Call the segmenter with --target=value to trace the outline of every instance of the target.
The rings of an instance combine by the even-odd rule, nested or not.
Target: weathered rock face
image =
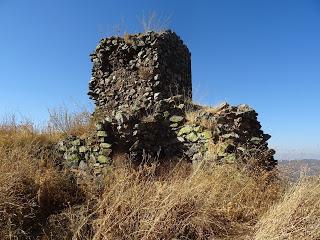
[[[71,137],[59,143],[59,149],[63,155],[67,165],[83,170],[87,170],[92,174],[99,174],[111,163],[115,153],[125,153],[132,161],[137,163],[148,161],[164,161],[170,159],[184,159],[189,162],[198,163],[202,161],[221,163],[242,163],[247,164],[248,159],[254,159],[257,166],[269,170],[273,169],[277,162],[273,158],[274,150],[268,148],[267,141],[271,135],[264,134],[257,119],[257,113],[247,105],[231,106],[226,103],[214,108],[196,105],[191,102],[191,78],[190,53],[178,36],[170,31],[159,33],[151,32],[115,38],[103,39],[92,56],[93,66],[89,95],[94,99],[97,107],[95,112],[96,130],[90,133],[90,137]]]
[[[152,111],[154,104],[160,100],[168,98],[175,95],[182,95],[190,100],[192,94],[191,75],[191,62],[190,53],[188,49],[176,34],[170,31],[160,32],[162,33],[150,32],[143,34],[127,35],[123,38],[117,37],[113,37],[101,40],[95,51],[90,57],[93,63],[92,76],[89,86],[89,96],[95,101],[97,108],[109,114],[113,110],[129,111],[134,111],[138,108],[143,108],[147,111]]]

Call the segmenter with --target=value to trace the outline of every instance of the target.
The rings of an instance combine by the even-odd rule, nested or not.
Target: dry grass
[[[208,129],[212,129],[215,125],[216,124],[215,122],[208,119],[203,118],[199,118],[199,115],[200,111],[198,110],[191,110],[186,112],[186,119],[189,124],[194,124],[199,125],[203,127]],[[202,110],[201,111],[204,111],[209,112],[210,107],[206,109]]]
[[[186,114],[185,112],[187,121],[191,124],[196,124],[204,127],[208,129],[212,129],[216,123],[214,121],[210,121],[209,119],[198,117],[202,114],[200,113],[207,113],[215,115],[215,114],[219,114],[223,109],[223,107],[225,103],[221,103],[220,105],[215,106],[211,106],[201,107],[201,109],[194,109],[194,107],[187,109]]]
[[[152,11],[147,14],[148,15],[142,14],[142,15],[140,19],[140,23],[142,28],[143,28],[144,32],[153,31],[160,32],[164,31],[169,28],[171,16],[169,15],[160,15],[156,13],[158,12]]]
[[[272,204],[279,196],[281,187],[276,183],[271,184],[266,174],[256,179],[234,167],[225,165],[208,172],[199,170],[186,177],[184,171],[178,166],[164,176],[155,176],[155,167],[142,167],[138,170],[126,167],[115,168],[107,177],[104,193],[94,210],[96,217],[90,224],[94,230],[93,239],[212,239],[217,237],[225,239],[238,239],[253,232],[253,227],[258,219]]]
[[[144,79],[149,79],[153,74],[153,69],[149,67],[140,67],[138,70],[138,74],[139,78]]]
[[[37,168],[35,162],[29,160],[28,148],[26,151],[21,151],[22,149],[18,147],[10,150],[0,143],[0,153],[0,230],[0,239],[14,239],[17,237],[21,237],[25,236],[25,232],[29,232],[33,231],[32,221],[37,215],[37,209],[36,197],[37,187],[35,183],[34,174]]]
[[[131,39],[131,35],[126,32],[125,32],[123,37],[124,41],[127,45],[131,45],[135,42]]]
[[[275,205],[262,217],[257,225],[257,231],[255,237],[258,240],[267,239],[271,240],[286,239],[320,239],[320,178],[318,177],[307,179],[301,179],[298,184],[295,185],[288,190],[281,201]]]
[[[275,177],[276,173],[260,172],[256,175],[231,165],[221,165],[209,170],[202,166],[192,172],[188,166],[179,163],[172,169],[160,170],[155,166],[141,166],[137,169],[123,164],[112,167],[105,179],[103,192],[96,191],[97,187],[90,182],[85,186],[77,186],[74,177],[67,171],[62,171],[54,167],[58,159],[52,147],[63,134],[54,131],[40,132],[29,123],[17,124],[13,121],[0,125],[0,239],[44,239],[48,240],[69,239],[97,240],[108,239],[252,239],[319,239],[320,210],[320,178],[305,179],[285,191],[285,184]]]
[[[80,136],[86,133],[95,127],[93,123],[91,114],[85,107],[82,111],[78,112],[71,112],[65,107],[59,107],[61,108],[53,109],[49,110],[49,116],[50,116],[47,127],[46,132],[49,132],[53,134],[59,133],[63,133],[65,135],[75,135]]]
[[[30,123],[17,124],[15,121],[4,123],[0,125],[0,239],[33,239],[42,232],[42,226],[45,222],[48,215],[65,207],[69,204],[73,204],[81,201],[81,191],[76,185],[74,181],[69,174],[57,171],[54,166],[57,159],[54,151],[52,147],[57,139],[56,136],[49,133],[41,133]]]

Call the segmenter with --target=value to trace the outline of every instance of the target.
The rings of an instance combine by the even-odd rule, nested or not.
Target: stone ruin
[[[275,151],[268,148],[267,141],[271,135],[264,134],[257,119],[257,113],[247,105],[231,106],[226,102],[215,108],[192,104],[191,54],[180,38],[172,30],[162,32],[149,32],[121,37],[113,37],[102,39],[91,56],[93,66],[88,95],[94,100],[96,107],[93,117],[96,129],[85,136],[70,136],[58,145],[66,164],[71,167],[88,171],[94,175],[99,175],[111,164],[116,153],[126,154],[129,159],[138,164],[142,162],[155,161],[160,162],[181,159],[196,164],[203,161],[210,163],[242,163],[246,164],[253,159],[256,165],[268,170],[273,169],[278,162],[273,158]]]
[[[113,37],[101,40],[95,51],[90,57],[93,63],[92,76],[89,85],[89,97],[95,101],[97,109],[109,114],[112,110],[121,111],[132,112],[142,108],[152,111],[156,103],[161,100],[177,95],[182,95],[186,98],[191,99],[192,95],[191,70],[191,61],[190,52],[177,35],[168,31],[161,33],[151,32],[147,34],[127,35],[123,38],[117,37]]]

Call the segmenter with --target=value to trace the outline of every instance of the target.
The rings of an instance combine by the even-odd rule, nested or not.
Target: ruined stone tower
[[[95,51],[90,57],[93,63],[92,76],[89,86],[89,97],[94,100],[98,109],[108,112],[115,110],[123,110],[127,112],[142,107],[149,111],[159,100],[165,99],[177,95],[181,95],[191,100],[192,94],[191,69],[191,59],[189,50],[175,33],[171,31],[159,32],[161,33],[149,32],[143,34],[127,35],[123,38],[119,37],[113,37],[101,40]]]
[[[82,168],[94,175],[100,174],[105,167],[112,163],[114,156],[120,153],[127,155],[129,159],[139,164],[146,161],[169,161],[176,159],[194,163],[200,162],[253,164],[268,170],[273,169],[277,162],[274,158],[275,151],[269,148],[267,141],[271,136],[262,131],[255,110],[246,105],[231,106],[226,103],[216,107],[201,106],[192,103],[191,56],[188,49],[176,34],[171,31],[158,32],[152,32],[102,39],[91,56],[93,64],[92,75],[89,85],[89,95],[96,105],[94,116],[96,130],[80,137],[72,136],[59,143],[59,148],[67,165],[78,168]]]

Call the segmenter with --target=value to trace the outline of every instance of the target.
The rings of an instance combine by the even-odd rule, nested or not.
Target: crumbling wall
[[[196,105],[192,103],[191,65],[190,52],[177,35],[169,30],[161,33],[149,32],[121,37],[113,37],[101,40],[95,51],[91,56],[93,64],[92,75],[89,85],[89,95],[95,101],[96,107],[95,115],[96,123],[96,130],[90,133],[89,137],[78,137],[72,136],[59,143],[59,149],[63,155],[67,165],[89,171],[92,174],[100,174],[107,165],[111,164],[115,153],[125,153],[133,162],[140,163],[144,161],[163,161],[169,159],[182,159],[194,163],[198,163],[203,161],[215,163],[241,163],[248,164],[249,159],[254,159],[256,165],[271,171],[277,163],[274,159],[274,150],[268,148],[267,140],[271,137],[261,130],[261,126],[257,119],[257,113],[247,105],[231,106],[226,103],[214,108]]]

